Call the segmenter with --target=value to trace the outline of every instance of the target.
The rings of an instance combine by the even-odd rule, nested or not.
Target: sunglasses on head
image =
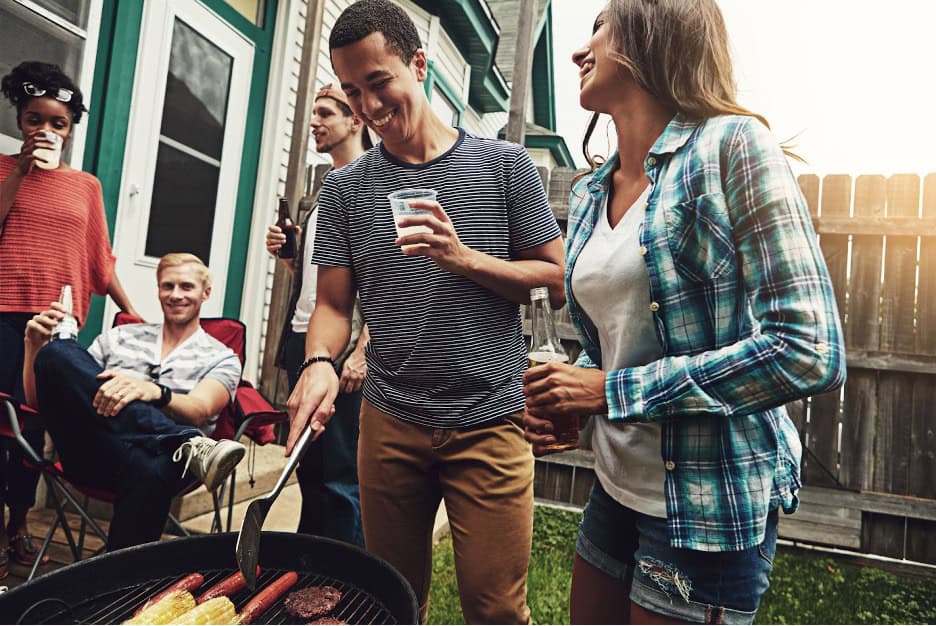
[[[48,91],[47,89],[40,87],[31,82],[24,82],[22,85],[25,93],[30,96],[34,97],[38,97],[46,95]],[[58,88],[54,94],[50,93],[49,95],[62,102],[67,103],[71,101],[73,97],[73,91],[63,88]]]

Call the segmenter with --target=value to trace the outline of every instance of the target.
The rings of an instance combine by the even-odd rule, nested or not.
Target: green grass
[[[756,624],[805,624],[936,623],[936,578],[922,579],[897,576],[874,568],[844,564],[819,554],[780,549],[777,554],[771,579],[771,589],[763,597]],[[537,506],[534,513],[533,548],[528,581],[528,601],[535,624],[569,624],[568,603],[574,547],[580,514]],[[450,538],[445,538],[434,549],[429,624],[463,624],[454,570],[454,557]]]

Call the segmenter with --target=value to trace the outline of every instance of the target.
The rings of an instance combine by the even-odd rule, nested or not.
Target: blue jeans
[[[181,476],[182,467],[170,459],[174,450],[185,441],[202,433],[193,427],[178,424],[157,409],[143,402],[132,402],[114,417],[106,418],[98,414],[91,402],[102,382],[95,377],[103,370],[86,350],[72,340],[52,341],[40,351],[35,362],[36,392],[40,411],[69,477],[82,484],[115,492],[114,511],[108,538],[108,551],[159,539],[166,522],[171,500],[184,486]]]
[[[576,549],[579,556],[609,576],[622,580],[632,579],[630,600],[647,610],[688,622],[714,624],[752,624],[760,599],[769,586],[768,577],[771,571],[776,546],[778,513],[775,509],[769,514],[765,539],[760,545],[738,552],[707,552],[670,547],[666,519],[648,516],[629,509],[612,499],[596,480],[581,524]]]
[[[361,518],[357,460],[359,421],[362,396],[360,390],[349,394],[340,393],[335,401],[335,412],[322,435],[308,447],[296,471],[302,497],[302,504],[298,532],[324,536],[364,547],[363,528]],[[285,357],[289,367],[287,372],[291,390],[297,383],[296,371],[304,359],[305,333],[296,333],[291,331],[287,340]]]
[[[2,526],[2,504],[29,510],[35,503],[35,493],[39,478],[39,473],[23,465],[24,455],[16,441],[4,438],[0,443],[0,526]],[[15,313],[0,313],[0,391],[10,395],[20,402],[24,401],[22,378],[25,326],[34,314],[14,312]],[[25,424],[23,435],[32,447],[41,455],[44,447],[44,430],[41,424],[30,421]]]

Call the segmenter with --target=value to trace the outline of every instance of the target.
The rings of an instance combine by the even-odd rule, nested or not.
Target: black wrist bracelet
[[[335,360],[329,356],[320,355],[318,356],[314,356],[307,359],[300,365],[297,371],[297,381],[299,379],[306,368],[315,363],[322,362],[329,362],[334,370],[336,366]]]

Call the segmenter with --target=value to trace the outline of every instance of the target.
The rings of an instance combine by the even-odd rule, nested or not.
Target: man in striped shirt
[[[353,110],[383,141],[349,166],[330,173],[322,187],[313,260],[319,267],[317,306],[310,320],[303,373],[288,403],[292,419],[287,454],[308,426],[320,434],[329,421],[339,382],[332,363],[348,341],[355,286],[371,333],[360,421],[359,465],[362,512],[366,547],[401,571],[415,589],[424,623],[427,613],[433,519],[442,498],[452,527],[463,612],[468,623],[527,623],[526,578],[531,545],[533,457],[518,424],[524,403],[520,381],[527,362],[519,309],[533,287],[548,286],[555,306],[563,302],[563,254],[560,233],[533,163],[521,146],[479,137],[444,123],[433,113],[422,85],[429,68],[414,25],[404,11],[388,0],[364,0],[351,5],[337,20],[330,36],[332,63]],[[400,226],[425,226],[430,232],[397,237],[387,195],[394,191],[414,187],[435,189],[438,200],[411,204],[429,213],[400,221]]]
[[[55,328],[65,315],[58,302],[28,322],[25,342],[24,387],[28,403],[39,408],[68,474],[86,485],[113,491],[116,495],[108,539],[109,551],[159,539],[168,514],[170,502],[183,485],[180,480],[189,468],[211,490],[222,484],[243,456],[246,449],[237,441],[209,439],[218,415],[232,400],[242,372],[238,355],[200,328],[199,315],[201,306],[211,293],[210,273],[202,261],[192,254],[168,254],[160,260],[157,270],[158,294],[165,320],[160,324],[128,324],[115,327],[98,337],[87,351],[72,339],[54,339]]]

